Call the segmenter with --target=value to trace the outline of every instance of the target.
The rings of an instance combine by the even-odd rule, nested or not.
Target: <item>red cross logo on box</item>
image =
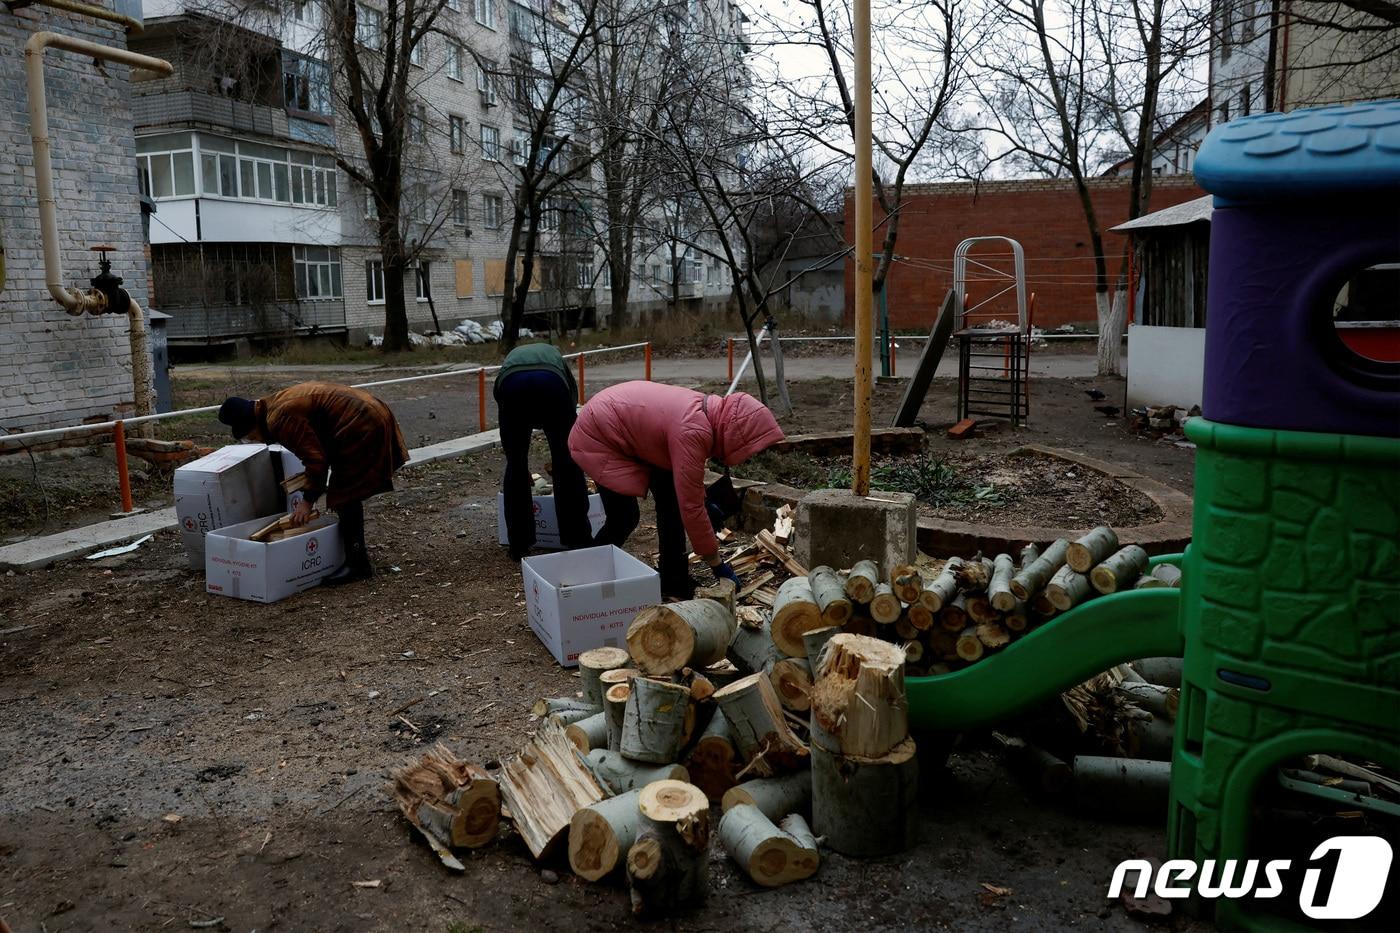
[[[318,540],[312,536],[306,543],[305,548],[308,555],[314,555],[318,548]]]

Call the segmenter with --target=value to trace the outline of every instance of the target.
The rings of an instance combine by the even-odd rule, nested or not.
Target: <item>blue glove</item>
[[[728,562],[723,562],[716,567],[712,568],[717,581],[726,579],[732,581],[735,585],[737,589],[741,584],[740,579]]]

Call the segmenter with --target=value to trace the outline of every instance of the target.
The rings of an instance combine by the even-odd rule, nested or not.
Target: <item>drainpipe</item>
[[[51,47],[89,56],[96,60],[110,61],[152,71],[163,76],[173,74],[173,67],[166,61],[43,30],[35,34],[25,43],[25,61],[29,98],[29,112],[46,280],[49,292],[69,314],[79,315],[85,312],[99,314],[109,310],[119,314],[124,309],[108,308],[106,295],[95,289],[81,291],[64,285],[53,188],[43,58],[44,50]]]

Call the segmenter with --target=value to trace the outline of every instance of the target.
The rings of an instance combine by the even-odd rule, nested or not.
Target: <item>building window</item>
[[[154,199],[159,199],[194,196],[196,192],[194,143],[192,134],[185,133],[148,137],[137,140],[137,167],[142,192]]]
[[[410,49],[409,58],[411,64],[418,67],[424,67],[426,59],[426,54],[427,36],[423,35]]]
[[[448,78],[459,82],[463,80],[463,66],[464,50],[461,44],[456,42],[449,42],[447,48],[447,74]]]
[[[496,90],[491,75],[494,65],[488,62],[483,62],[477,69],[477,88],[480,93],[483,106],[495,106],[497,102]]]
[[[431,268],[429,261],[421,260],[416,264],[415,277],[415,293],[417,301],[429,301],[431,296],[430,272]]]
[[[408,116],[408,136],[410,141],[416,143],[422,143],[426,142],[427,109],[425,104],[417,103],[410,108]]]
[[[367,303],[372,304],[382,304],[385,300],[384,278],[382,260],[368,260],[366,264],[366,287]]]
[[[480,132],[480,137],[483,159],[494,162],[500,160],[500,135],[499,128],[483,125]]]
[[[379,214],[377,204],[373,190],[368,187],[364,189],[365,198],[364,217],[368,220],[378,220]]]
[[[477,22],[494,30],[495,28],[495,0],[474,0],[474,14]]]
[[[487,194],[482,196],[483,214],[483,223],[489,229],[498,229],[502,226],[503,200],[500,195],[492,194]]]
[[[460,8],[459,5],[459,0],[445,0],[445,8],[453,12],[458,12]]]
[[[335,166],[332,157],[290,152],[291,187],[291,203],[315,206],[335,207],[337,203]],[[240,150],[245,146],[240,142]]]
[[[1226,0],[1221,5],[1221,12],[1219,38],[1220,56],[1222,62],[1230,57],[1231,45],[1233,41],[1234,27],[1234,0]]]
[[[518,132],[511,138],[511,154],[512,162],[518,166],[523,166],[527,164],[527,154],[529,146],[529,138],[528,134],[522,132]]]
[[[357,4],[357,39],[359,43],[372,50],[381,50],[383,43],[383,16],[382,12],[362,4]]]
[[[1240,93],[1240,116],[1248,116],[1251,112],[1251,91],[1249,83],[1246,82],[1243,86]]]
[[[297,0],[294,4],[294,16],[297,22],[309,25],[319,25],[322,20],[322,16],[318,0]]]
[[[324,62],[290,53],[283,52],[283,77],[284,107],[290,111],[296,111],[323,116],[331,115],[329,72]]]
[[[468,220],[468,205],[469,195],[465,190],[455,189],[452,194],[452,223],[457,226],[466,227]]]
[[[542,212],[540,229],[544,231],[554,231],[559,229],[561,220],[561,206],[559,197],[551,196],[544,199],[542,206]]]
[[[449,142],[451,153],[460,154],[464,152],[465,138],[465,122],[462,116],[455,115],[449,115]]]
[[[593,279],[594,275],[593,264],[592,260],[581,259],[576,262],[576,287],[583,289],[590,288],[593,284]]]
[[[527,39],[532,33],[529,11],[523,7],[516,4],[510,4],[508,8],[509,24],[509,33],[512,38],[519,39]]]
[[[1223,101],[1218,110],[1220,121],[1220,123],[1228,123],[1230,119],[1230,110],[1228,101]]]
[[[296,293],[299,300],[325,300],[341,298],[341,267],[338,249],[334,247],[294,246],[293,251]]]
[[[1247,0],[1243,5],[1242,14],[1239,24],[1240,32],[1240,43],[1246,43],[1253,39],[1256,31],[1256,26],[1255,22],[1257,10],[1257,4],[1252,0]]]

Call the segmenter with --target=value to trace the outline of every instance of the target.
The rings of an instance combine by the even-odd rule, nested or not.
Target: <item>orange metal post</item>
[[[648,341],[644,347],[645,378],[647,382],[652,380],[652,345]]]
[[[585,376],[585,355],[581,352],[578,356],[578,405],[583,405],[586,401]]]
[[[113,433],[117,470],[119,475],[119,483],[122,511],[127,514],[134,511],[127,460],[127,450],[123,421],[117,421],[114,426]]]
[[[479,430],[484,433],[487,429],[486,371],[482,367],[478,372],[479,419]]]
[[[727,339],[727,351],[728,371],[727,380],[732,383],[734,378],[734,342],[732,337]]]

